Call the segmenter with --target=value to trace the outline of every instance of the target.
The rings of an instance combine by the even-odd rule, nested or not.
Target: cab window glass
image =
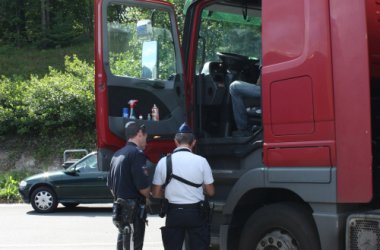
[[[245,16],[241,11],[241,7],[237,10],[213,11],[213,5],[208,8],[203,10],[202,15],[202,19],[200,27],[199,39],[197,53],[197,72],[201,71],[205,62],[212,61],[220,61],[216,52],[232,53],[248,57],[253,59],[257,59],[261,60],[261,10],[250,10]]]
[[[171,30],[170,16],[167,11],[145,8],[128,6],[120,4],[110,4],[107,9],[108,50],[109,65],[111,73],[117,76],[147,79],[159,79],[163,80],[168,79],[176,73],[175,62],[175,51],[173,38]]]

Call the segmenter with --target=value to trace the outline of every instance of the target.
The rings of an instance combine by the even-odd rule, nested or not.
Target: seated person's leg
[[[236,125],[238,130],[243,131],[248,130],[248,119],[245,105],[244,104],[244,98],[260,98],[260,87],[254,84],[247,83],[242,81],[237,80],[232,82],[229,89],[231,97],[234,117]]]

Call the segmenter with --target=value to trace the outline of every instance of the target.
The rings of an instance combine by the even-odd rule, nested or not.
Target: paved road
[[[111,205],[81,205],[73,209],[69,209],[59,206],[57,212],[49,214],[39,214],[35,212],[29,204],[0,204],[0,249],[13,250],[53,250],[112,250],[116,249],[115,244],[117,236],[117,231],[111,220]],[[144,246],[144,250],[163,250],[160,232],[159,228],[164,224],[164,220],[158,217],[154,216],[149,218],[149,225],[146,232]]]

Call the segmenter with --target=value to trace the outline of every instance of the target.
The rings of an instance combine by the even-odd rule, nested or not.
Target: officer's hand
[[[146,198],[146,205],[149,206],[151,205],[151,199],[150,198]]]

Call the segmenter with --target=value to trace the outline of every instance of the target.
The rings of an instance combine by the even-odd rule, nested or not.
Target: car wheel
[[[52,189],[48,187],[40,187],[33,191],[31,198],[31,203],[34,210],[40,213],[47,213],[52,212],[56,209],[58,204],[56,195]]]
[[[63,203],[61,204],[67,208],[74,208],[78,206],[80,204],[78,203]]]
[[[299,205],[290,203],[278,203],[265,206],[256,211],[249,219],[245,225],[241,237],[239,250],[250,250],[254,249],[259,250],[314,250],[320,250],[320,244],[315,225],[310,214],[306,209]]]

